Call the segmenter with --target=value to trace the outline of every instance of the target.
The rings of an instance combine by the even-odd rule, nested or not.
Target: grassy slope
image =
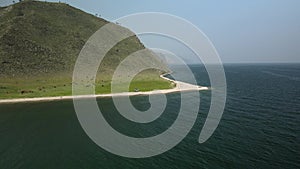
[[[8,7],[0,8],[0,98],[37,97],[50,96],[71,95],[71,80],[73,67],[76,59],[81,49],[89,37],[97,30],[108,22],[104,20],[83,12],[68,5],[60,3],[34,2],[22,2]],[[101,64],[96,82],[96,93],[110,93],[110,82],[112,74],[116,67],[125,57],[134,52],[145,48],[137,38],[133,36],[119,43],[110,50]],[[138,88],[143,91],[149,90],[170,88],[172,84],[159,78],[160,71],[152,70],[148,70],[138,75],[131,84],[130,90],[133,91],[134,88]],[[150,51],[145,57],[150,58],[155,64],[160,64],[155,57]]]

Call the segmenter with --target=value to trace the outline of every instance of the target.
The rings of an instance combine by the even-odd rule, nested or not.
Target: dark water
[[[228,94],[226,108],[219,126],[211,138],[202,145],[197,142],[198,138],[209,108],[210,96],[210,91],[201,92],[201,106],[196,124],[185,139],[173,149],[163,154],[154,157],[143,159],[136,159],[124,158],[105,151],[92,142],[82,129],[78,121],[71,101],[13,104],[0,105],[0,169],[13,169],[26,168],[30,169],[65,168],[75,169],[114,168],[185,168],[285,168],[289,169],[300,168],[300,65],[294,64],[284,65],[225,65],[228,87]],[[128,121],[118,114],[109,98],[99,100],[99,106],[105,111],[104,115],[112,126],[119,131],[125,134],[136,137],[147,137],[155,135],[167,129],[177,117],[180,98],[180,94],[168,94],[168,107],[161,117],[154,122],[148,124],[140,125]],[[210,85],[204,69],[198,66],[191,66],[200,84]],[[138,109],[143,110],[149,108],[148,97],[131,97],[132,102]]]

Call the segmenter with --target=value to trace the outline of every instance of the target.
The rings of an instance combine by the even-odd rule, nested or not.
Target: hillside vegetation
[[[109,21],[99,18],[63,3],[55,3],[32,1],[25,1],[9,6],[0,8],[0,98],[30,97],[71,95],[72,75],[73,67],[81,49],[91,35]],[[109,93],[112,74],[119,63],[130,54],[145,48],[136,36],[132,36],[120,42],[108,52],[100,66],[95,86],[97,93]],[[164,71],[153,70],[147,70],[138,75],[131,84],[131,89],[148,90],[168,88],[173,87],[170,83],[159,78],[159,75]],[[161,65],[165,72],[168,70],[166,66],[162,65],[156,55],[150,52],[140,58],[147,57],[149,61]]]

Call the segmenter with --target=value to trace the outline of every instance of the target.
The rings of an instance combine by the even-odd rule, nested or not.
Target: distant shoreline
[[[63,96],[47,97],[27,98],[6,99],[0,99],[0,104],[9,103],[13,103],[32,102],[50,101],[67,100],[77,99],[84,98],[94,98],[109,97],[130,96],[147,95],[160,94],[160,93],[164,94],[171,93],[189,91],[194,91],[209,90],[209,88],[207,87],[199,86],[179,81],[176,81],[163,76],[167,75],[165,74],[159,76],[164,79],[172,82],[176,84],[176,87],[172,89],[156,90],[152,91],[140,92],[131,92],[115,93],[105,94],[89,95],[69,96]]]

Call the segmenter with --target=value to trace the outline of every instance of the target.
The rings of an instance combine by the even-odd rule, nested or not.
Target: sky
[[[94,0],[61,0],[61,2],[65,2],[73,6],[93,14],[98,13],[105,19],[112,21],[123,16],[139,12],[160,12],[167,13],[181,17],[191,22],[204,32],[214,45],[218,52],[223,63],[265,63],[300,62],[300,0],[229,0],[225,1],[213,0],[191,0],[187,1],[179,0]],[[4,6],[12,2],[8,0],[0,0],[0,6]],[[142,40],[147,47],[147,40]],[[56,2],[59,0],[47,0]]]

